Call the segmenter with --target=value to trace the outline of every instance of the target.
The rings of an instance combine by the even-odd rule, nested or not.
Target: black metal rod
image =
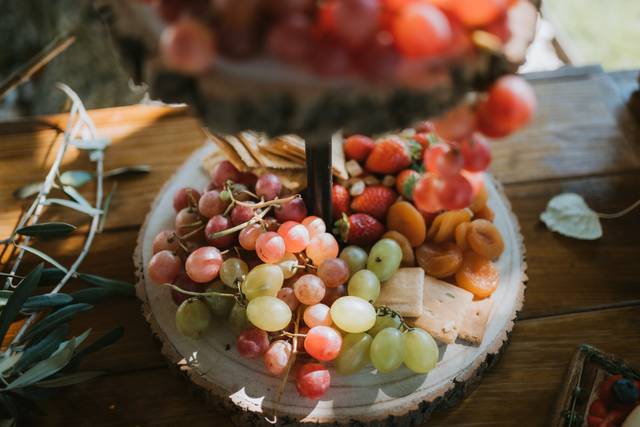
[[[307,173],[307,203],[311,214],[318,216],[325,221],[328,230],[330,230],[333,222],[332,211],[331,191],[332,187],[332,162],[331,135],[327,134],[314,134],[305,138],[306,161]]]

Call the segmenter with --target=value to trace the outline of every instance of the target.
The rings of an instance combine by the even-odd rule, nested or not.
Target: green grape
[[[277,265],[282,269],[283,275],[285,279],[289,279],[289,278],[293,277],[298,270],[298,265],[299,263],[297,258],[294,254],[287,252],[280,262],[279,260]]]
[[[228,318],[228,322],[230,326],[232,331],[236,334],[238,334],[250,326],[247,316],[245,307],[236,302],[231,309]]]
[[[391,239],[386,238],[380,240],[372,247],[367,260],[367,268],[375,273],[381,282],[388,280],[398,269],[402,260],[402,251],[398,243]]]
[[[243,278],[248,272],[248,265],[242,260],[238,258],[229,258],[223,262],[220,268],[219,274],[220,278],[224,284],[234,289],[237,289],[237,285]]]
[[[184,336],[196,339],[201,337],[203,333],[207,330],[211,322],[212,315],[208,306],[202,299],[196,298],[191,298],[182,302],[176,313],[176,326],[179,332]]]
[[[234,298],[215,295],[206,296],[205,299],[211,310],[213,315],[217,317],[224,317],[228,316],[235,302]],[[211,291],[231,294],[228,287],[227,287],[220,281],[216,281],[207,288],[206,292],[211,292]]]
[[[259,296],[249,302],[247,306],[247,316],[250,322],[258,328],[268,332],[273,332],[281,330],[287,327],[292,317],[292,312],[288,305],[283,301],[275,297],[269,296]]]
[[[339,298],[332,304],[330,312],[332,320],[339,329],[348,333],[356,333],[365,332],[375,324],[376,314],[374,307],[368,302],[361,298],[353,296],[344,296]]]
[[[398,329],[392,328],[385,328],[379,332],[373,340],[370,347],[370,358],[375,368],[381,373],[389,373],[399,368],[403,364],[404,354],[403,335]]]
[[[347,290],[349,295],[356,296],[373,303],[376,301],[380,293],[380,282],[377,276],[372,271],[364,269],[357,272],[353,275],[349,281]]]
[[[409,331],[403,335],[404,341],[404,363],[412,372],[424,374],[432,370],[436,365],[439,355],[439,350],[435,341],[429,333],[421,329],[417,328]]]
[[[339,356],[335,359],[336,368],[339,374],[344,375],[349,375],[357,372],[366,366],[369,361],[369,351],[372,340],[372,337],[366,333],[358,333],[356,334],[348,334],[343,337],[341,350]]]
[[[378,315],[374,325],[371,329],[366,332],[373,337],[374,337],[382,330],[386,328],[393,328],[397,329],[401,324],[401,319],[398,315],[394,315],[390,314]]]
[[[347,262],[349,270],[350,276],[361,270],[366,268],[368,253],[363,249],[357,246],[352,245],[344,248],[340,254],[340,258]]]
[[[246,275],[245,280],[242,285],[242,291],[249,301],[260,296],[271,296],[275,297],[282,286],[284,280],[284,276],[282,270],[278,265],[268,264],[261,264],[257,266]]]

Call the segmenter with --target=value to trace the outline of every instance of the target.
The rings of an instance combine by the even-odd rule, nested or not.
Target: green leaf
[[[47,359],[39,362],[7,386],[6,391],[28,386],[35,383],[56,373],[65,367],[72,359],[75,349],[75,340],[71,340],[61,343],[57,350]]]
[[[65,271],[59,269],[55,267],[50,267],[42,269],[42,276],[40,286],[54,286],[58,284],[66,274]]]
[[[36,182],[34,183],[30,183],[16,189],[13,193],[13,197],[20,200],[23,200],[33,196],[39,193],[39,192],[42,187],[42,182]]]
[[[17,245],[17,247],[33,254],[48,262],[59,269],[65,272],[69,271],[63,266],[48,255],[41,251],[35,248],[29,246],[21,245]]]
[[[135,295],[135,287],[129,283],[119,280],[106,278],[101,276],[83,273],[78,273],[78,277],[82,280],[90,284],[97,286],[111,289],[121,295]]]
[[[104,178],[112,178],[120,176],[136,175],[147,174],[152,170],[150,165],[141,164],[139,165],[125,166],[107,171],[103,174]]]
[[[56,204],[58,205],[67,207],[86,214],[92,216],[101,214],[101,210],[90,207],[84,206],[80,203],[63,199],[53,198],[48,198],[42,203],[45,205],[52,205]]]
[[[13,293],[8,300],[0,315],[0,343],[3,340],[9,327],[18,314],[20,309],[29,296],[34,292],[41,278],[43,266],[44,265],[40,264],[33,270],[18,284]]]
[[[33,385],[40,387],[60,387],[72,385],[87,381],[102,375],[104,375],[104,371],[84,371],[82,372],[78,372],[63,376],[60,376],[52,379],[41,381]]]
[[[0,362],[0,375],[2,375],[18,363],[24,355],[24,352],[15,352],[8,356],[3,356]]]
[[[564,193],[553,197],[549,202],[545,210],[540,216],[540,218],[550,230],[554,231],[566,236],[578,239],[587,240],[594,240],[602,237],[602,229],[599,218],[597,213],[591,209],[580,195],[573,193]]]
[[[102,207],[103,213],[100,218],[98,226],[98,232],[101,233],[104,229],[107,217],[110,207],[113,196],[117,188],[117,182],[114,182],[111,189],[107,195],[105,199]]]
[[[71,144],[82,150],[104,150],[111,143],[109,139],[105,138],[97,138],[88,140],[80,139],[72,140]]]
[[[54,307],[65,305],[71,303],[74,299],[71,295],[63,293],[57,293],[53,294],[46,294],[29,297],[22,307],[22,310],[31,310],[31,311],[45,308]]]
[[[22,354],[22,357],[16,365],[16,370],[22,370],[27,367],[48,357],[53,353],[66,338],[69,330],[69,325],[66,323],[59,326],[42,339],[27,347]]]
[[[91,172],[80,170],[72,170],[63,172],[60,176],[60,182],[64,185],[72,186],[73,187],[78,188],[84,185],[92,180],[94,176]]]
[[[124,332],[124,328],[120,326],[113,329],[102,336],[95,341],[84,348],[77,352],[72,361],[69,365],[77,366],[84,357],[90,354],[98,351],[116,342],[123,336]]]
[[[8,301],[8,300],[13,293],[13,291],[5,290],[0,290],[0,306],[5,306]]]
[[[38,322],[24,334],[19,343],[23,343],[31,339],[56,327],[61,324],[66,322],[70,319],[77,313],[86,311],[92,308],[93,306],[89,304],[80,303],[76,304],[72,304],[61,308],[51,313]]]
[[[94,304],[99,302],[111,296],[118,295],[118,292],[112,289],[108,288],[94,287],[96,288],[88,288],[79,290],[71,293],[70,295],[76,303],[83,303]]]
[[[82,206],[88,209],[92,209],[93,208],[89,202],[74,188],[70,186],[63,186],[62,188],[63,192],[71,198],[76,202]]]
[[[48,237],[65,236],[76,230],[75,226],[67,223],[59,222],[49,222],[47,223],[43,223],[31,225],[19,228],[16,233],[24,236],[39,237]]]

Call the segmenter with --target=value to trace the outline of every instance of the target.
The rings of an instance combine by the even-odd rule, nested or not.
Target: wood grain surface
[[[501,425],[546,426],[566,367],[578,343],[589,343],[627,359],[630,364],[640,366],[640,353],[632,343],[640,340],[640,211],[603,223],[604,237],[596,242],[575,241],[550,232],[537,220],[550,197],[566,190],[582,194],[593,208],[604,213],[620,210],[640,197],[640,143],[634,125],[625,118],[624,101],[634,87],[635,73],[617,74],[612,78],[594,67],[531,76],[540,103],[539,115],[529,129],[506,140],[493,143],[494,156],[493,173],[505,183],[505,189],[521,225],[527,251],[529,281],[524,306],[503,359],[487,374],[474,392],[457,407],[433,417],[428,425]],[[40,420],[43,425],[142,425],[225,425],[231,422],[227,415],[213,411],[202,399],[191,394],[188,384],[168,369],[141,313],[137,299],[115,298],[80,316],[73,326],[77,332],[91,325],[97,336],[120,324],[126,328],[124,338],[116,345],[86,360],[85,369],[108,369],[112,374],[87,384],[70,388],[45,405],[48,415]],[[131,256],[139,228],[158,189],[184,159],[204,141],[198,123],[185,108],[134,106],[91,111],[100,132],[114,140],[107,155],[106,169],[141,163],[150,164],[154,169],[148,176],[119,179],[104,233],[97,236],[91,253],[82,266],[81,271],[134,281]],[[23,205],[10,195],[19,186],[41,178],[52,155],[46,155],[56,132],[46,125],[65,126],[63,115],[0,124],[0,235],[7,235],[17,220]],[[62,242],[46,241],[41,246],[62,261],[68,261],[82,240],[80,235]],[[90,169],[90,165],[84,159],[68,157],[64,169]],[[85,219],[79,216],[72,221],[80,226]],[[59,218],[59,212],[51,211],[49,216]],[[89,185],[82,192],[91,194]]]

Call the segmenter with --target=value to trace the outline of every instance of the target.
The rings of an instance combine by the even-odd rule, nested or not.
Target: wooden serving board
[[[404,367],[390,374],[378,374],[370,367],[352,376],[340,376],[332,371],[331,387],[321,400],[310,400],[298,396],[291,376],[277,410],[281,422],[309,422],[333,424],[345,424],[356,421],[373,425],[390,423],[401,425],[423,421],[436,409],[456,403],[496,359],[507,342],[517,314],[523,303],[526,276],[523,245],[518,223],[499,184],[487,175],[486,183],[489,194],[489,204],[496,214],[495,221],[505,240],[505,250],[497,263],[501,279],[498,289],[491,297],[495,299],[484,340],[478,347],[457,343],[440,347],[440,359],[436,368],[427,375],[415,375]],[[142,312],[162,345],[162,352],[169,362],[185,373],[194,384],[204,389],[213,402],[235,411],[237,423],[260,425],[273,415],[279,379],[267,374],[261,360],[251,360],[240,357],[235,348],[235,336],[223,322],[215,324],[208,335],[198,341],[181,336],[175,326],[176,306],[170,297],[170,290],[145,278],[145,268],[152,254],[151,245],[154,237],[160,230],[173,228],[174,214],[172,198],[176,190],[185,186],[204,187],[209,179],[200,166],[205,157],[217,149],[212,143],[208,143],[193,153],[164,186],[158,195],[140,231],[134,256],[138,280],[136,291],[142,303]]]

